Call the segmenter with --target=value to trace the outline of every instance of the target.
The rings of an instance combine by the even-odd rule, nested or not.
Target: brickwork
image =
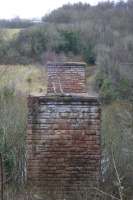
[[[48,66],[48,85],[47,92],[50,93],[84,93],[86,92],[85,75],[85,64],[83,63],[49,63]]]
[[[62,190],[66,193],[70,193],[74,191],[78,190],[84,187],[90,187],[95,186],[99,183],[100,173],[100,162],[101,158],[100,149],[100,106],[96,97],[89,97],[86,95],[73,95],[51,94],[49,93],[45,96],[30,96],[28,99],[28,106],[29,110],[28,123],[27,146],[28,153],[27,168],[28,181],[37,186],[44,189],[54,191],[57,187],[61,188],[59,192]]]

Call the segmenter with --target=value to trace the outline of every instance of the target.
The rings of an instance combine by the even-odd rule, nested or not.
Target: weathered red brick
[[[100,176],[100,162],[101,158],[100,137],[100,124],[101,112],[99,103],[96,97],[81,96],[69,95],[50,95],[50,93],[54,93],[51,81],[55,82],[56,86],[56,92],[61,93],[57,79],[57,75],[62,83],[63,92],[70,93],[86,93],[84,66],[81,66],[72,64],[72,66],[63,64],[60,67],[56,64],[48,67],[48,95],[39,97],[31,96],[28,99],[29,114],[28,119],[27,144],[28,158],[27,164],[28,180],[37,186],[47,188],[53,190],[57,185],[63,188],[66,193],[70,193],[70,190],[74,191],[75,186],[79,188],[82,184],[88,187],[93,185],[97,186]]]

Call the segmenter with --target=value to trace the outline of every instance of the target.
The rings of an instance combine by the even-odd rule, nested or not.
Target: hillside
[[[81,23],[83,20],[84,22],[89,20],[90,18],[91,20],[91,9],[92,9],[90,5],[88,4],[76,3],[78,4],[68,4],[53,11],[48,15],[45,16],[41,19],[45,22],[50,23],[62,23],[66,24],[73,23],[77,23],[75,22]]]

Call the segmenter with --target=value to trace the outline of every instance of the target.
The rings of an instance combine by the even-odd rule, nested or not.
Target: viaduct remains
[[[27,150],[28,154],[27,167],[28,181],[37,186],[50,191],[62,191],[67,194],[72,194],[71,192],[81,191],[85,188],[91,188],[98,185],[100,176],[100,161],[101,157],[100,150],[100,106],[97,97],[92,97],[87,94],[85,72],[85,63],[48,63],[47,67],[48,77],[47,95],[43,96],[29,96],[28,101],[28,106],[29,110],[28,121]]]

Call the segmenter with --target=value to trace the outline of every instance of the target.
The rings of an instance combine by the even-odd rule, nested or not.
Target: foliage
[[[4,165],[4,169],[6,178],[5,180],[8,181],[12,181],[16,182],[21,183],[25,177],[24,178],[24,174],[25,156],[25,147],[26,127],[26,121],[27,109],[25,97],[15,95],[14,90],[10,88],[4,87],[6,88],[1,89],[0,94],[0,146],[0,152],[2,153]]]
[[[94,49],[89,43],[88,46],[84,46],[83,49],[83,58],[86,62],[87,63],[93,65],[95,64],[96,60],[96,56],[94,50]]]
[[[2,19],[0,21],[0,28],[14,28],[12,29],[19,28],[26,28],[31,26],[34,25],[33,21],[31,20],[25,19],[21,19],[18,17],[14,18],[10,20]]]
[[[67,54],[70,52],[72,52],[74,54],[78,54],[80,52],[79,39],[80,39],[79,37],[79,33],[73,30],[59,30],[60,41],[61,41],[58,45],[55,50],[57,51],[55,52],[61,53],[59,52],[63,52]]]
[[[45,16],[41,19],[45,22],[56,23],[64,23],[68,24],[69,23],[74,23],[72,22],[83,20],[82,17],[83,15],[84,17],[84,11],[88,10],[90,7],[90,5],[88,4],[76,3],[78,4],[72,4],[74,5],[70,4],[64,5],[64,6],[58,9],[53,11],[48,15]]]
[[[133,148],[132,144],[133,140],[132,135],[133,134],[132,129],[133,131],[132,115],[133,107],[131,103],[127,101],[117,101],[113,102],[109,105],[103,106],[102,113],[102,139],[103,157],[102,164],[103,182],[104,190],[105,190],[109,193],[113,192],[119,195],[118,192],[118,188],[115,171],[114,164],[112,159],[114,157],[117,168],[121,181],[123,189],[124,197],[124,199],[131,199],[131,195],[130,197],[129,194],[132,195],[131,190],[132,186],[132,178],[133,174],[132,169],[133,161],[132,156]]]
[[[106,102],[110,102],[118,97],[118,93],[115,91],[115,87],[114,89],[113,86],[111,82],[112,81],[108,79],[104,79],[102,83],[102,88],[101,86],[100,94],[105,101],[106,99]]]

